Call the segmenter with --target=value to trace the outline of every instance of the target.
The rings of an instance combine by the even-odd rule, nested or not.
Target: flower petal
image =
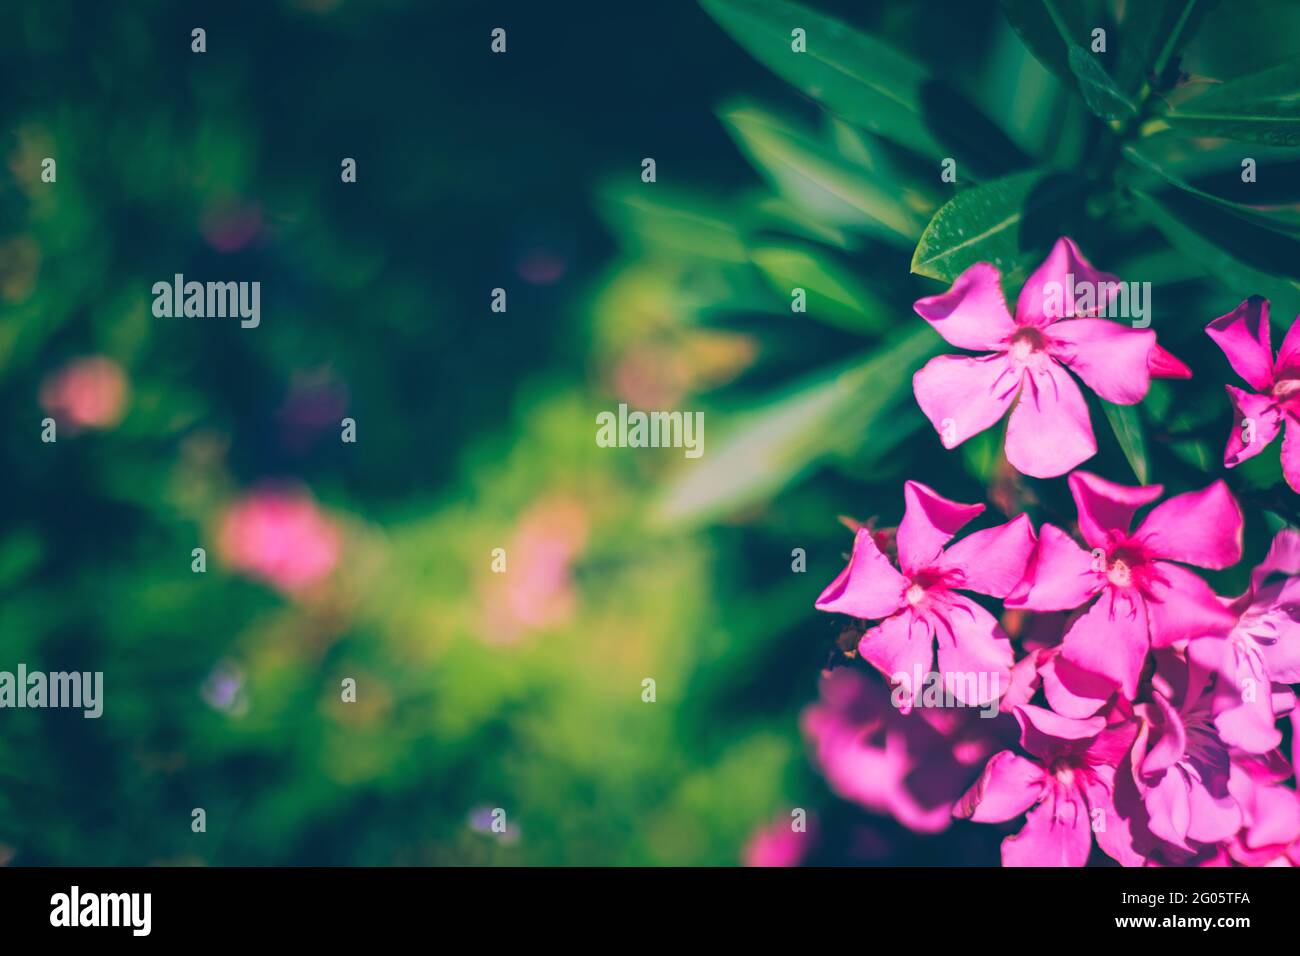
[[[1161,580],[1151,582],[1149,599],[1146,603],[1149,620],[1152,646],[1166,647],[1178,641],[1192,638],[1225,634],[1233,628],[1238,618],[1215,594],[1208,584],[1196,574],[1175,564],[1159,561],[1154,563]]]
[[[1057,477],[1067,472],[1096,453],[1097,448],[1085,401],[1077,385],[1065,369],[1050,359],[1041,368],[1027,373],[1024,377],[1019,399],[1012,411],[1008,426],[1005,449],[1008,460],[1022,474],[1040,478]]]
[[[1224,453],[1224,466],[1230,468],[1259,454],[1277,435],[1282,426],[1283,416],[1271,397],[1247,392],[1230,385],[1225,386],[1234,411],[1234,422]]]
[[[1159,504],[1148,514],[1135,535],[1154,555],[1206,568],[1221,569],[1237,563],[1242,557],[1243,516],[1240,506],[1224,482],[1219,480],[1199,491],[1178,495]]]
[[[834,613],[841,613],[864,619],[876,619],[886,617],[903,606],[907,581],[891,564],[888,558],[880,552],[869,529],[860,527],[856,533],[850,562],[822,593],[815,603],[816,609]]]
[[[1281,464],[1285,480],[1293,491],[1300,493],[1300,430],[1300,425],[1294,416],[1288,414],[1284,416],[1286,422],[1281,451]]]
[[[907,481],[904,487],[905,513],[897,532],[897,543],[901,568],[909,575],[934,565],[944,547],[960,528],[984,511],[984,504],[966,505],[944,498],[927,486],[915,481]]]
[[[1105,678],[1121,690],[1127,701],[1137,697],[1137,685],[1149,648],[1148,624],[1146,603],[1135,590],[1107,587],[1085,615],[1076,621],[1064,638],[1061,653],[1069,662],[1085,672]]]
[[[1028,561],[1035,548],[1035,537],[1029,516],[1022,513],[1006,524],[974,532],[947,548],[940,561],[940,568],[960,571],[963,581],[959,586],[963,589],[1004,599],[1023,579]]]
[[[1065,717],[1076,719],[1085,719],[1096,714],[1115,693],[1115,686],[1104,678],[1081,670],[1058,654],[1040,668],[1045,696],[1054,711]]]
[[[950,691],[960,702],[969,706],[980,706],[997,699],[1009,685],[1014,653],[1009,639],[992,614],[965,596],[953,593],[950,597],[951,607],[936,626],[939,668],[945,690]]]
[[[1095,315],[1105,307],[1107,301],[1094,301],[1094,308],[1086,312],[1076,310],[1077,294],[1074,302],[1066,302],[1071,278],[1076,289],[1090,284],[1106,293],[1098,298],[1108,299],[1115,289],[1108,284],[1119,282],[1116,276],[1096,270],[1082,255],[1075,243],[1066,236],[1057,240],[1047,258],[1029,277],[1022,289],[1017,301],[1016,322],[1020,325],[1043,326],[1067,316],[1088,314]],[[1064,305],[1064,309],[1055,309],[1056,304]]]
[[[1105,584],[1105,574],[1097,565],[1093,555],[1079,547],[1067,533],[1053,525],[1045,524],[1041,527],[1038,544],[1026,572],[1024,582],[1007,600],[1007,606],[1042,612],[1072,610],[1085,604]]]
[[[1093,739],[1105,729],[1105,719],[1100,716],[1085,719],[1069,718],[1035,705],[1023,705],[1014,709],[1013,713],[1021,727],[1020,745],[1031,754],[1045,761],[1053,761],[1065,746],[1072,742]]]
[[[1050,354],[1073,371],[1102,398],[1112,403],[1130,405],[1141,401],[1147,394],[1150,380],[1149,357],[1155,346],[1155,333],[1149,329],[1134,329],[1106,319],[1083,318],[1057,322],[1045,330],[1051,341]]]
[[[1009,750],[1004,750],[990,758],[979,778],[954,807],[954,816],[970,819],[975,822],[995,823],[1012,819],[1027,811],[1041,796],[1046,785],[1045,772],[1041,766]]]
[[[1187,379],[1192,378],[1192,371],[1186,364],[1158,344],[1153,347],[1148,359],[1149,371],[1152,378]]]
[[[859,655],[892,680],[895,675],[905,675],[909,691],[903,694],[904,710],[910,710],[914,691],[920,691],[914,676],[919,672],[923,677],[931,671],[934,657],[933,644],[934,633],[929,623],[908,609],[886,619],[879,625],[864,632],[858,646]]]
[[[1057,793],[1055,800],[1050,795],[1029,812],[1025,825],[1019,833],[1004,840],[1001,849],[1002,865],[1009,867],[1029,867],[1060,866],[1081,867],[1086,864],[1092,845],[1090,817],[1080,791],[1064,790]]]
[[[1002,352],[977,357],[948,355],[935,357],[913,375],[913,388],[917,403],[936,430],[944,447],[950,449],[997,423],[1011,405],[1020,387],[1020,377]]]
[[[1107,531],[1128,532],[1134,515],[1138,509],[1163,495],[1163,485],[1139,486],[1124,486],[1106,480],[1087,472],[1079,471],[1069,475],[1068,483],[1077,508],[1080,531],[1090,547],[1104,547],[1109,543]]]
[[[992,350],[1016,331],[1001,290],[1001,276],[997,268],[987,262],[978,262],[969,267],[957,277],[947,292],[917,300],[914,304],[915,312],[932,325],[946,341],[958,347],[976,351]]]
[[[1207,333],[1223,351],[1233,369],[1257,391],[1268,391],[1273,383],[1273,356],[1271,351],[1268,300],[1254,295],[1240,304],[1232,311],[1212,321],[1206,328]]]

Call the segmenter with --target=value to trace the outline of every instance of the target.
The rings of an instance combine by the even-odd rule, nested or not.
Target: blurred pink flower
[[[799,865],[807,858],[815,840],[816,830],[815,820],[807,820],[807,829],[802,832],[794,830],[792,816],[779,816],[770,824],[759,828],[752,834],[742,852],[743,864],[750,867],[794,867]]]
[[[219,546],[226,561],[235,569],[286,592],[297,592],[318,581],[330,573],[338,563],[342,537],[335,523],[324,515],[308,492],[286,488],[267,488],[250,493],[229,507],[221,519]]]
[[[495,643],[510,643],[529,632],[561,626],[572,618],[578,602],[571,568],[585,547],[588,531],[587,511],[578,501],[564,497],[541,499],[522,515],[512,536],[505,546],[505,572],[489,574],[481,588],[482,598],[489,608],[488,639]]]
[[[41,387],[40,400],[44,409],[57,419],[63,419],[76,428],[106,429],[115,426],[123,416],[128,393],[127,379],[122,369],[115,361],[103,356],[92,356],[71,362],[47,378]]]
[[[820,684],[820,701],[804,709],[799,721],[815,762],[833,792],[874,812],[889,815],[914,832],[931,833],[942,831],[950,825],[953,805],[988,755],[1006,743],[1003,721],[983,719],[973,710],[920,708],[907,715],[892,705],[888,688],[879,681],[851,668],[840,668],[823,675]]]

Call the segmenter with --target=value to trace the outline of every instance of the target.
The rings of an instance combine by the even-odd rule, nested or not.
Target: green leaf
[[[1106,71],[1095,55],[1076,43],[1067,40],[1068,62],[1078,81],[1079,89],[1085,103],[1094,114],[1106,120],[1125,120],[1137,116],[1137,107]]]
[[[1036,171],[1009,176],[959,193],[934,215],[917,244],[910,268],[914,273],[950,282],[974,262],[987,261],[998,267],[1005,277],[1025,261],[1027,248],[1035,241],[1027,222],[1059,201],[1070,192],[1070,182]]]
[[[1121,88],[1142,100],[1149,91],[1152,78],[1159,79],[1181,48],[1195,33],[1204,14],[1211,4],[1200,0],[1144,0],[1123,5],[1124,17],[1113,37],[1118,61],[1115,76]]]
[[[1042,0],[1001,0],[1000,5],[1007,20],[1036,59],[1065,82],[1068,87],[1077,91],[1077,82],[1068,62],[1066,36],[1085,36],[1083,10],[1073,4],[1059,13],[1067,19],[1067,30],[1061,30]]]
[[[962,167],[972,166],[974,176],[1020,167],[1027,161],[1022,152],[962,96],[938,83],[924,66],[889,45],[829,17],[787,0],[700,0],[705,10],[746,50],[796,88],[849,122],[933,158],[954,156]],[[806,30],[806,52],[792,50],[792,29]]]
[[[1265,206],[1249,206],[1220,197],[1195,187],[1135,146],[1127,145],[1123,150],[1125,156],[1137,167],[1156,174],[1169,183],[1199,198],[1212,203],[1240,218],[1257,226],[1295,237],[1300,239],[1300,204]]]
[[[1166,111],[1163,117],[1172,127],[1188,134],[1214,136],[1254,143],[1290,146],[1300,145],[1300,58],[1295,58],[1259,72],[1223,83]]]
[[[806,315],[853,332],[879,334],[896,324],[891,306],[825,257],[815,255],[804,249],[791,246],[764,246],[752,250],[751,257],[783,299],[782,307],[788,309],[792,288],[803,288],[807,294]],[[806,314],[792,313],[792,319],[801,320]]]
[[[1147,484],[1149,476],[1149,470],[1144,428],[1136,405],[1118,405],[1102,400],[1101,405],[1122,450],[1140,484]]]
[[[713,447],[706,442],[703,457],[684,466],[680,478],[668,488],[652,510],[653,521],[660,526],[692,525],[763,503],[826,458],[858,449],[864,463],[886,452],[891,445],[871,443],[869,437],[899,417],[899,402],[910,399],[910,380],[920,363],[937,352],[942,343],[929,328],[912,328],[864,360],[860,359],[800,383],[755,411],[749,412]],[[705,416],[710,424],[722,416],[712,411]]]
[[[1235,294],[1243,298],[1253,294],[1263,295],[1271,300],[1273,309],[1279,314],[1296,314],[1300,309],[1300,282],[1295,278],[1273,274],[1242,261],[1240,257],[1222,247],[1216,239],[1204,234],[1193,220],[1168,201],[1161,201],[1142,191],[1134,191],[1134,196],[1150,220],[1176,248],[1199,263],[1206,272]]]
[[[747,156],[784,196],[830,224],[866,229],[899,246],[912,246],[935,206],[927,196],[898,182],[898,174],[883,156],[876,154],[864,157],[866,163],[841,159],[833,148],[823,144],[764,111],[744,106],[723,110],[720,115]],[[859,148],[866,149],[868,144],[858,141]]]

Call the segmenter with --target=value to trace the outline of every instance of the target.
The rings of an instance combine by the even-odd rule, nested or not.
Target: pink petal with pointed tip
[[[983,504],[966,505],[944,498],[927,486],[915,481],[907,481],[904,487],[905,513],[897,532],[897,543],[901,568],[909,575],[934,565],[943,548],[960,529],[986,509]]]
[[[962,576],[960,588],[1003,599],[1018,585],[1024,576],[1027,564],[1036,544],[1032,524],[1028,516],[1022,513],[1008,523],[972,533],[949,547],[940,560],[940,568],[958,570]]]
[[[918,300],[914,304],[915,312],[932,325],[946,341],[958,347],[976,351],[996,350],[1008,336],[1015,332],[1015,326],[1007,309],[1001,288],[1001,276],[997,268],[988,263],[980,262],[972,265],[957,277],[947,292]]]
[[[1234,422],[1224,451],[1224,466],[1231,468],[1257,455],[1274,440],[1282,426],[1283,416],[1271,397],[1247,392],[1230,385],[1225,385],[1234,413]],[[1248,420],[1252,423],[1250,431],[1242,424]]]
[[[886,617],[903,606],[907,581],[878,549],[868,528],[858,528],[855,537],[853,551],[849,563],[822,593],[814,604],[817,610],[846,614],[863,619],[876,619]]]
[[[1029,372],[1024,376],[1019,399],[1012,410],[1008,425],[1005,449],[1008,461],[1022,474],[1040,478],[1058,477],[1094,455],[1097,449],[1085,400],[1077,385],[1066,370],[1050,359],[1039,370]]]
[[[1206,329],[1207,333],[1223,351],[1233,369],[1257,391],[1269,391],[1274,381],[1274,365],[1270,342],[1269,313],[1269,301],[1256,296],[1244,301],[1232,311],[1210,322]]]
[[[900,674],[905,675],[910,688],[918,668],[922,677],[931,671],[934,658],[933,643],[934,632],[928,624],[908,610],[896,614],[863,634],[858,646],[858,654],[888,678]],[[906,694],[904,700],[910,705],[914,694]],[[911,687],[912,692],[919,692],[919,688]]]
[[[1163,493],[1163,485],[1125,486],[1114,483],[1087,472],[1079,471],[1069,475],[1068,483],[1077,508],[1080,530],[1089,547],[1102,547],[1108,544],[1108,531],[1129,532],[1133,516],[1139,508],[1159,498]]]
[[[1192,379],[1192,371],[1188,366],[1157,343],[1148,357],[1149,374],[1153,378],[1184,379]]]
[[[1045,331],[1051,340],[1050,353],[1059,361],[1066,365],[1103,399],[1116,404],[1130,405],[1141,401],[1147,395],[1150,380],[1149,357],[1155,345],[1155,333],[1148,329],[1134,329],[1106,319],[1081,318],[1056,322]]]
[[[996,823],[1012,819],[1025,812],[1038,801],[1046,784],[1045,773],[1041,766],[1009,750],[1004,750],[990,758],[979,778],[954,807],[954,816],[970,819],[975,822]]]
[[[944,447],[950,449],[994,425],[1005,415],[1020,388],[1020,378],[1003,352],[978,357],[946,355],[935,357],[913,375],[913,389],[918,405],[934,427]]]
[[[1150,583],[1150,598],[1146,603],[1152,645],[1158,648],[1167,647],[1179,641],[1200,637],[1225,635],[1236,625],[1237,617],[1201,577],[1184,568],[1167,562],[1160,561],[1153,563],[1161,579]]]
[[[1080,548],[1068,534],[1054,525],[1045,524],[1041,527],[1038,545],[1026,571],[1025,582],[1007,602],[1007,606],[1042,612],[1072,610],[1083,605],[1105,585],[1105,574],[1097,567],[1092,554]]]
[[[1072,275],[1076,289],[1087,283],[1117,283],[1118,277],[1096,270],[1083,256],[1074,242],[1067,237],[1061,237],[1056,242],[1045,261],[1029,276],[1018,298],[1016,310],[1016,323],[1022,325],[1044,326],[1066,316],[1048,314],[1047,304],[1053,297],[1063,302],[1068,289],[1067,276]],[[1105,301],[1095,302],[1092,315],[1107,305]],[[1068,315],[1072,315],[1074,303],[1065,303]],[[1048,291],[1048,283],[1056,283],[1057,290]],[[1104,298],[1108,299],[1112,290],[1107,289]],[[1059,295],[1052,294],[1059,289]]]
[[[1085,615],[1076,621],[1064,638],[1061,654],[1071,663],[1083,671],[1106,679],[1119,688],[1127,700],[1136,699],[1138,682],[1149,648],[1147,609],[1144,600],[1131,589],[1123,591],[1108,586]]]
[[[1201,490],[1178,495],[1159,504],[1148,514],[1135,535],[1154,555],[1206,568],[1221,569],[1237,563],[1242,557],[1242,532],[1244,520],[1240,506],[1224,482],[1219,480]]]

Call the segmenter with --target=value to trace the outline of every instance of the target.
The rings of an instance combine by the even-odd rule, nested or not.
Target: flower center
[[[1300,379],[1294,378],[1280,378],[1274,384],[1272,390],[1272,394],[1275,399],[1279,401],[1285,401],[1295,396],[1296,392],[1300,392]]]
[[[1132,586],[1132,570],[1126,562],[1122,560],[1114,560],[1108,569],[1107,574],[1108,579],[1111,584],[1117,587],[1126,588]]]
[[[925,588],[920,584],[916,583],[912,583],[906,592],[906,599],[910,605],[916,606],[921,603],[925,597]]]
[[[1045,336],[1040,330],[1030,327],[1022,327],[1010,339],[1008,351],[1010,357],[1015,363],[1022,364],[1027,363],[1038,353],[1044,350],[1047,344]]]

